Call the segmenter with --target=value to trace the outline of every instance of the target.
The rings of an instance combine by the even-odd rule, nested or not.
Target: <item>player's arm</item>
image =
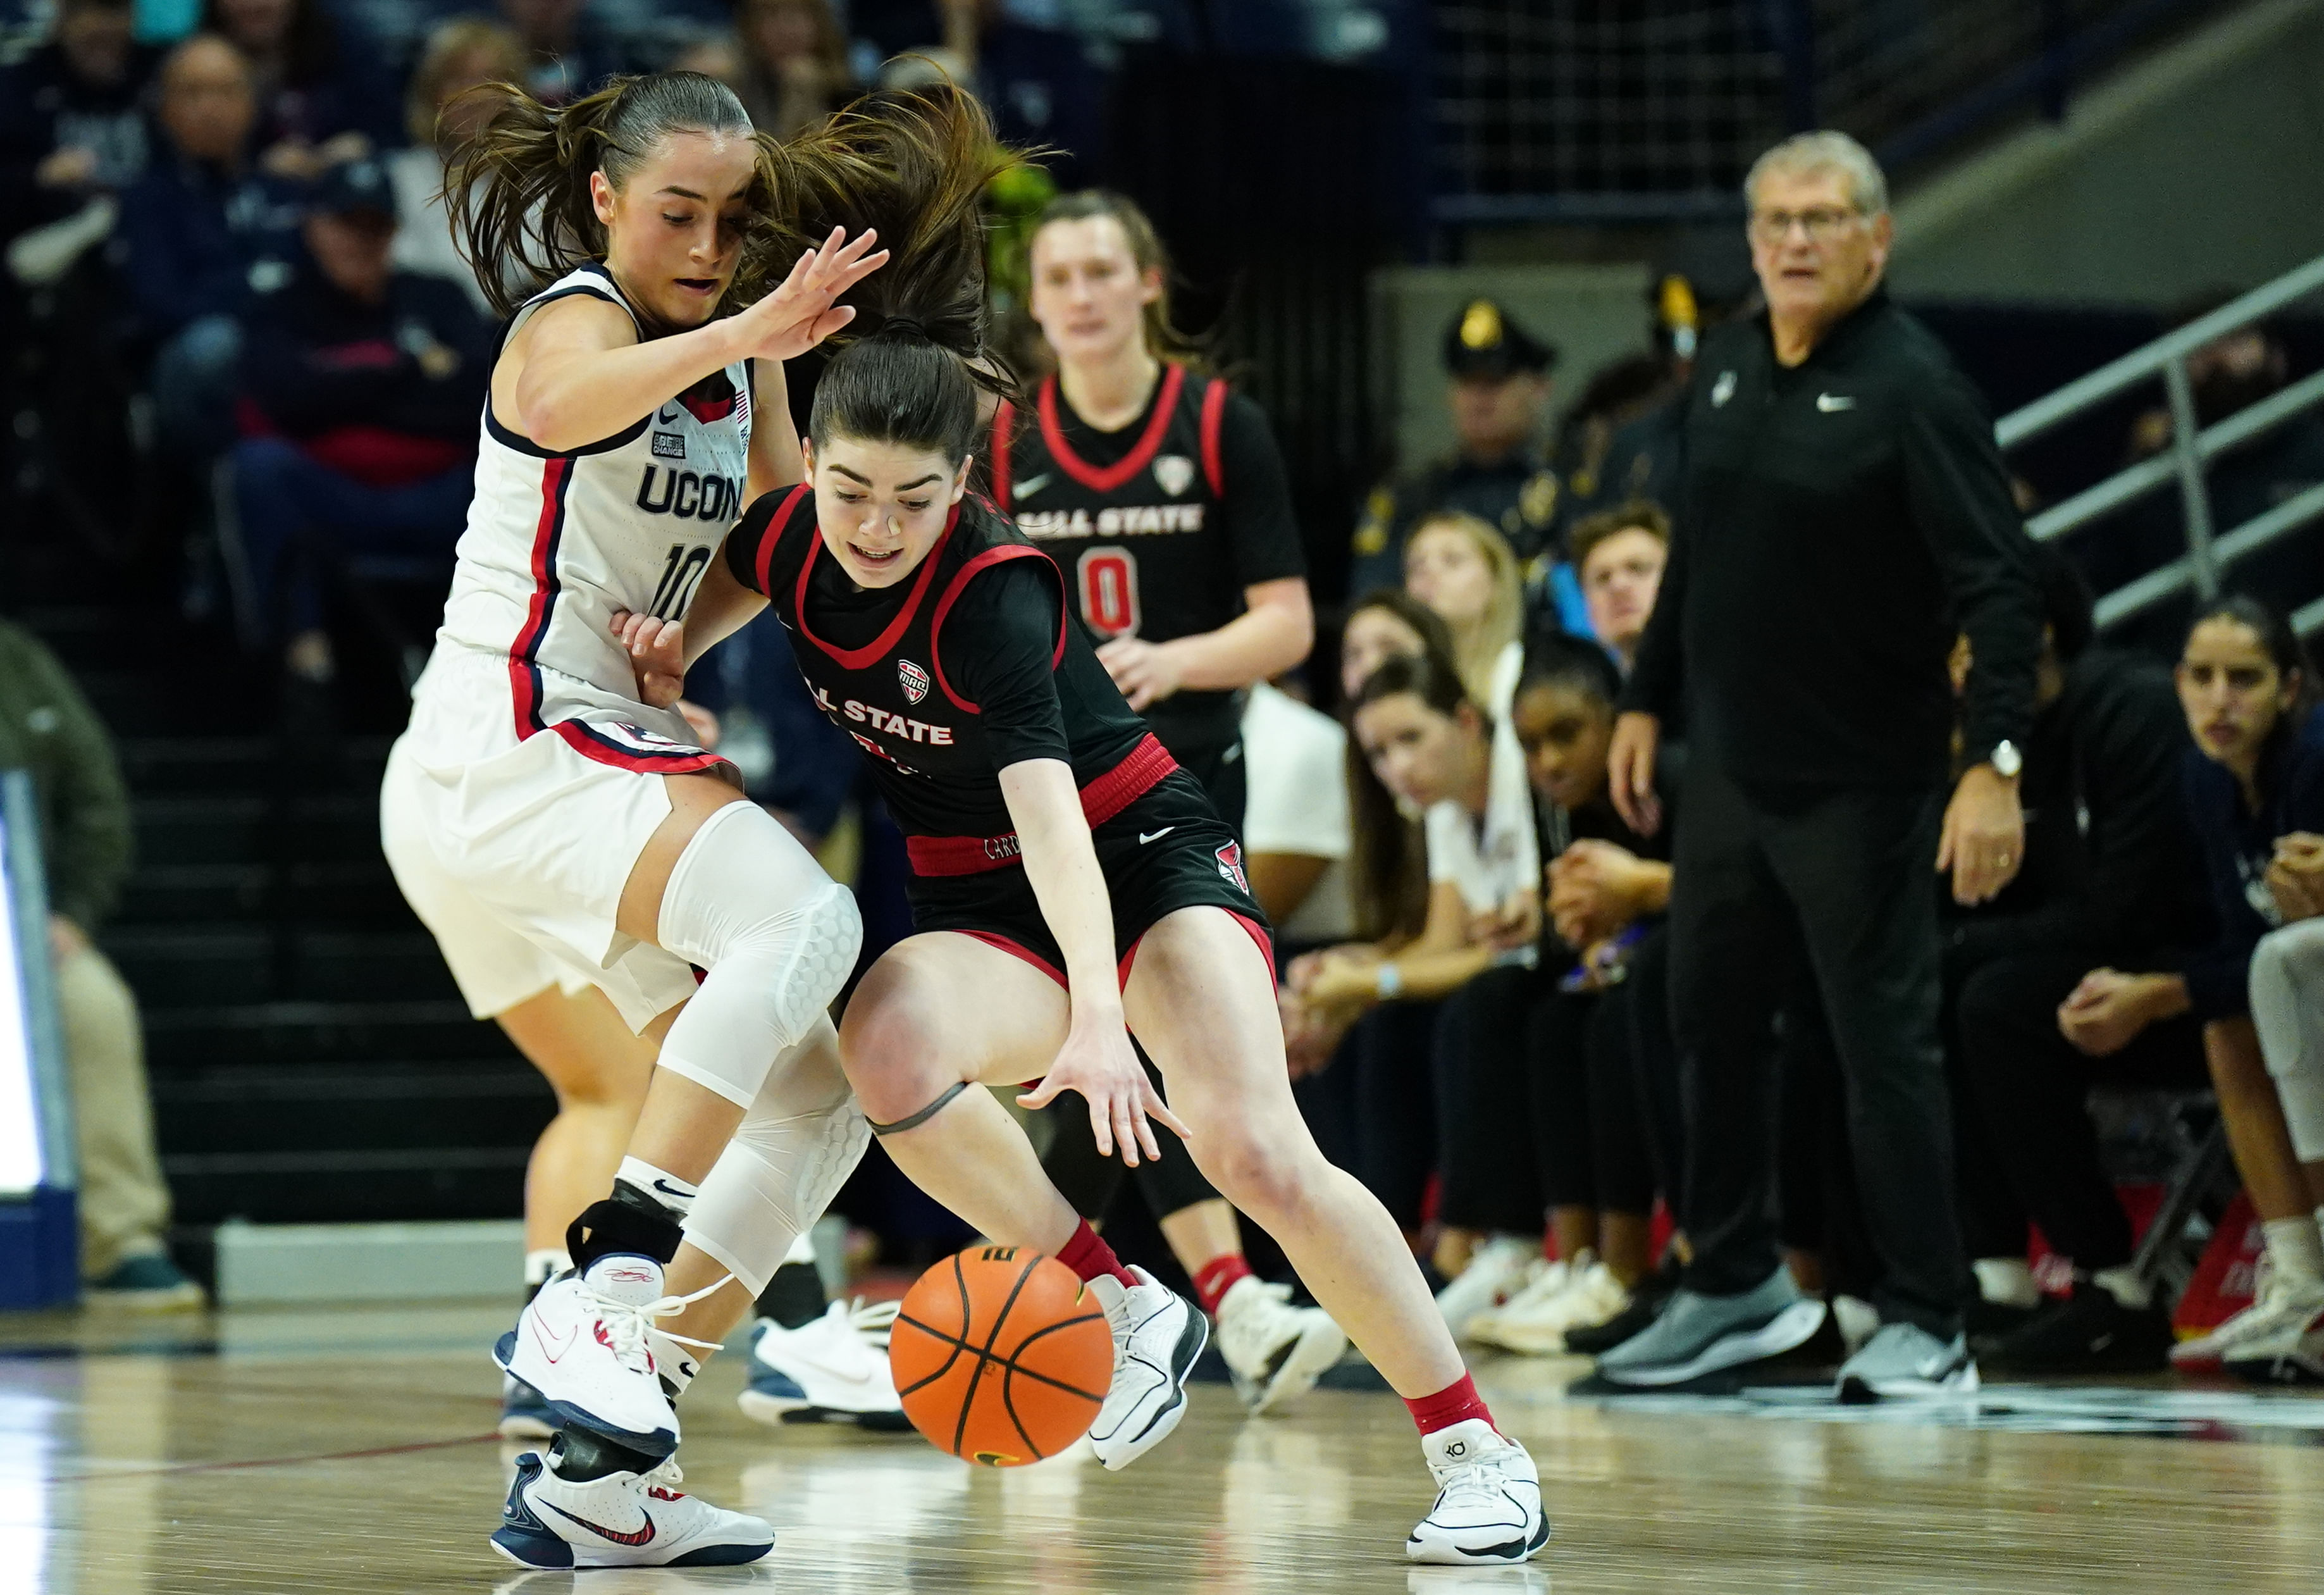
[[[1028,1108],[1042,1107],[1067,1089],[1080,1093],[1088,1104],[1097,1150],[1110,1156],[1118,1144],[1126,1165],[1160,1157],[1150,1117],[1185,1137],[1186,1130],[1164,1104],[1130,1047],[1117,977],[1111,902],[1071,767],[1062,760],[1043,758],[1017,761],[998,772],[1001,790],[1019,838],[1026,874],[1065,963],[1071,1021],[1065,1043],[1039,1086],[1018,1100]]]
[[[641,342],[632,318],[621,306],[594,294],[575,294],[543,306],[510,340],[493,375],[493,403],[502,420],[540,447],[555,452],[583,447],[624,431],[711,374],[746,358],[785,359],[809,349],[853,318],[853,308],[834,304],[837,296],[886,261],[886,252],[866,254],[875,236],[868,232],[847,243],[836,228],[821,248],[805,254],[781,286],[741,313],[687,332]]]
[[[748,466],[749,488],[754,498],[806,481],[805,462],[788,406],[785,371],[781,360],[761,359],[753,361],[752,430]]]
[[[1313,607],[1305,577],[1294,576],[1256,584],[1245,589],[1246,612],[1218,630],[1154,643],[1130,637],[1115,639],[1099,649],[1099,655],[1133,709],[1140,710],[1181,690],[1237,690],[1282,673],[1305,660],[1314,641]]]
[[[748,623],[766,607],[769,599],[755,586],[756,555],[764,539],[780,534],[770,522],[778,501],[765,494],[756,500],[729,535],[719,557],[712,560],[683,619],[662,620],[622,609],[614,612],[609,627],[631,657],[640,701],[659,708],[672,706],[682,694],[686,671],[714,646]]]

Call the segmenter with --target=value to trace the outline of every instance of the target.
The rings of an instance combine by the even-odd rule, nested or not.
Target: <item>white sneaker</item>
[[[1219,1347],[1238,1394],[1253,1413],[1264,1413],[1308,1391],[1345,1353],[1349,1341],[1343,1331],[1320,1308],[1299,1308],[1290,1305],[1291,1287],[1246,1276],[1230,1288],[1221,1302],[1217,1320]]]
[[[2287,1277],[2264,1254],[2258,1266],[2254,1303],[2216,1326],[2209,1334],[2176,1345],[2170,1353],[2173,1366],[2186,1367],[2253,1360],[2297,1341],[2310,1322],[2324,1312],[2324,1291],[2296,1277]]]
[[[1406,1540],[1407,1557],[1414,1562],[1461,1565],[1520,1563],[1532,1557],[1549,1540],[1551,1529],[1542,1510],[1537,1471],[1524,1446],[1503,1436],[1483,1419],[1470,1419],[1422,1437],[1422,1444],[1440,1491],[1434,1506]]]
[[[772,1548],[773,1530],[763,1519],[715,1507],[676,1489],[683,1475],[673,1461],[642,1473],[618,1471],[581,1484],[561,1479],[547,1466],[540,1452],[528,1452],[517,1458],[516,1475],[492,1544],[508,1560],[535,1569],[728,1565],[756,1561]]]
[[[1539,1244],[1518,1237],[1501,1235],[1489,1238],[1472,1253],[1465,1268],[1437,1294],[1435,1304],[1455,1339],[1467,1337],[1477,1314],[1501,1305],[1531,1283],[1554,1272],[1563,1277],[1564,1264],[1545,1264]]]
[[[1631,1296],[1602,1262],[1579,1259],[1554,1289],[1541,1288],[1552,1278],[1550,1272],[1503,1306],[1471,1321],[1471,1339],[1526,1354],[1562,1353],[1567,1330],[1602,1324],[1628,1308]]]
[[[503,1336],[493,1352],[503,1369],[540,1393],[556,1425],[575,1424],[650,1457],[667,1457],[678,1445],[679,1429],[650,1341],[667,1343],[679,1339],[653,1329],[653,1320],[672,1315],[699,1295],[679,1298],[664,1296],[662,1266],[650,1258],[618,1253],[597,1259],[584,1275],[565,1274],[549,1282],[525,1308],[516,1329]]]
[[[1108,1274],[1090,1281],[1090,1288],[1105,1311],[1114,1339],[1115,1357],[1109,1393],[1088,1434],[1094,1452],[1109,1471],[1125,1468],[1169,1434],[1184,1416],[1186,1402],[1184,1384],[1208,1339],[1207,1317],[1140,1267],[1128,1268],[1139,1283],[1130,1288]]]
[[[866,1305],[858,1300],[853,1304],[833,1302],[825,1315],[798,1329],[787,1329],[771,1320],[761,1320],[752,1339],[748,1384],[737,1400],[744,1415],[770,1424],[825,1421],[852,1422],[866,1428],[898,1431],[910,1428],[895,1390],[885,1343],[900,1304],[893,1302]]]

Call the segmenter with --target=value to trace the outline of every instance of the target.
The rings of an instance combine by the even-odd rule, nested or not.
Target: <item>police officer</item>
[[[1469,302],[1446,327],[1443,358],[1450,378],[1448,400],[1459,441],[1456,449],[1422,470],[1372,492],[1354,539],[1350,595],[1401,585],[1404,548],[1413,528],[1424,516],[1443,510],[1468,511],[1499,529],[1529,571],[1544,555],[1554,555],[1554,535],[1563,492],[1540,439],[1557,351],[1532,337],[1497,300],[1480,298]]]

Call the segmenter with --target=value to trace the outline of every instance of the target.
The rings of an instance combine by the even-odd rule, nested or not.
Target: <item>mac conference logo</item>
[[[917,705],[927,696],[930,684],[930,678],[925,670],[908,659],[899,659],[898,669],[900,684],[908,702]]]
[[[1193,482],[1195,468],[1194,461],[1186,456],[1163,454],[1153,461],[1152,473],[1157,484],[1167,494],[1175,497],[1184,493]]]

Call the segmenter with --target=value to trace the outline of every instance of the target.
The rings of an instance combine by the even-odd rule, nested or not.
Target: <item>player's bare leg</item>
[[[1220,908],[1182,908],[1160,920],[1141,941],[1124,996],[1126,1018],[1165,1076],[1170,1105],[1189,1128],[1188,1148],[1204,1174],[1230,1202],[1274,1236],[1318,1301],[1344,1329],[1411,1408],[1440,1491],[1434,1507],[1406,1542],[1416,1562],[1499,1563],[1529,1558],[1549,1537],[1534,1464],[1523,1447],[1496,1431],[1392,1218],[1361,1184],[1322,1157],[1291,1094],[1271,969],[1245,930]]]
[[[1072,1268],[1105,1307],[1116,1343],[1113,1381],[1090,1435],[1098,1457],[1111,1470],[1126,1466],[1166,1438],[1185,1414],[1185,1381],[1208,1335],[1204,1315],[1142,1270],[1125,1268],[1051,1184],[1022,1128],[979,1083],[1010,1086],[1040,1074],[1063,1046],[1070,1019],[1066,997],[1053,981],[1020,960],[965,935],[939,932],[910,938],[888,953],[859,985],[842,1031],[842,1054],[859,1102],[895,1162],[915,1184],[993,1240],[1041,1250]]]

